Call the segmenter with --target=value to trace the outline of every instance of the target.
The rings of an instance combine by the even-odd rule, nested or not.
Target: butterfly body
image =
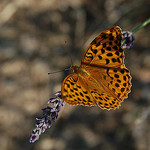
[[[68,103],[74,105],[79,105],[90,106],[97,105],[103,109],[114,109],[119,108],[120,104],[130,91],[131,83],[131,77],[128,70],[124,64],[124,53],[121,47],[122,33],[120,27],[115,26],[106,30],[96,37],[88,47],[82,59],[80,67],[76,66],[72,66],[73,73],[66,77],[63,81],[61,91],[63,100]]]
[[[72,66],[71,68],[74,73],[78,74],[78,76],[83,76],[83,77],[88,79],[90,76],[90,72],[86,71],[87,70],[81,67],[79,67],[75,65],[76,66]]]

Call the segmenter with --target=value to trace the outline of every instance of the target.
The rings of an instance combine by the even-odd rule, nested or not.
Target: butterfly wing
[[[95,105],[95,101],[94,103],[93,99],[90,94],[87,88],[86,89],[87,85],[86,85],[87,83],[83,80],[85,79],[81,80],[83,79],[78,75],[79,74],[73,73],[69,75],[64,79],[64,80],[62,84],[61,90],[61,94],[64,101],[70,104],[75,105],[81,105],[90,106]]]
[[[131,77],[127,68],[123,65],[122,65],[118,68],[108,68],[106,69],[102,68],[99,70],[91,68],[90,66],[86,68],[89,73],[90,71],[90,75],[91,77],[97,85],[95,89],[96,90],[93,90],[92,96],[95,97],[96,104],[103,108],[109,109],[113,108],[114,109],[119,107],[121,102],[123,102],[123,99],[127,98],[130,91],[131,85]],[[103,88],[103,90],[99,90],[102,88]]]
[[[82,59],[81,63],[81,67],[84,68],[88,65],[92,66],[93,67],[115,67],[119,66],[125,62],[123,62],[124,54],[123,50],[121,47],[122,33],[120,27],[116,26],[114,26],[104,31],[95,38],[88,47]]]

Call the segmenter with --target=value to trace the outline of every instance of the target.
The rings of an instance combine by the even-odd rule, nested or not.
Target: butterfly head
[[[79,67],[75,65],[76,66],[71,66],[71,68],[73,72],[81,75],[88,76],[91,74],[88,72],[83,68]]]
[[[71,66],[71,68],[74,73],[78,73],[79,71],[79,67],[75,65],[76,66]]]

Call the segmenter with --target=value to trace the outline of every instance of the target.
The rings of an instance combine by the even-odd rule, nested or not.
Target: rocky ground
[[[1,0],[0,3],[0,149],[3,150],[93,150],[150,150],[150,24],[135,34],[135,39],[134,47],[125,51],[126,57],[125,64],[130,71],[132,76],[132,91],[127,99],[118,110],[112,111],[102,110],[97,107],[70,106],[67,103],[59,115],[59,117],[50,129],[40,137],[40,140],[33,144],[29,143],[29,137],[35,123],[35,117],[40,116],[42,112],[41,108],[46,107],[47,100],[55,95],[53,94],[60,90],[62,81],[68,73],[64,71],[56,74],[48,75],[46,73],[62,70],[70,66],[72,57],[73,64],[79,65],[84,52],[89,43],[102,31],[114,25],[119,25],[122,29],[131,31],[143,22],[150,17],[150,1],[148,0],[70,0],[27,0]]]

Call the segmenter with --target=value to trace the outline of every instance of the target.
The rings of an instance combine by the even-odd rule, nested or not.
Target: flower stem
[[[150,23],[150,18],[149,18],[145,21],[131,32],[133,34],[134,34],[142,28],[146,26],[146,25]]]

